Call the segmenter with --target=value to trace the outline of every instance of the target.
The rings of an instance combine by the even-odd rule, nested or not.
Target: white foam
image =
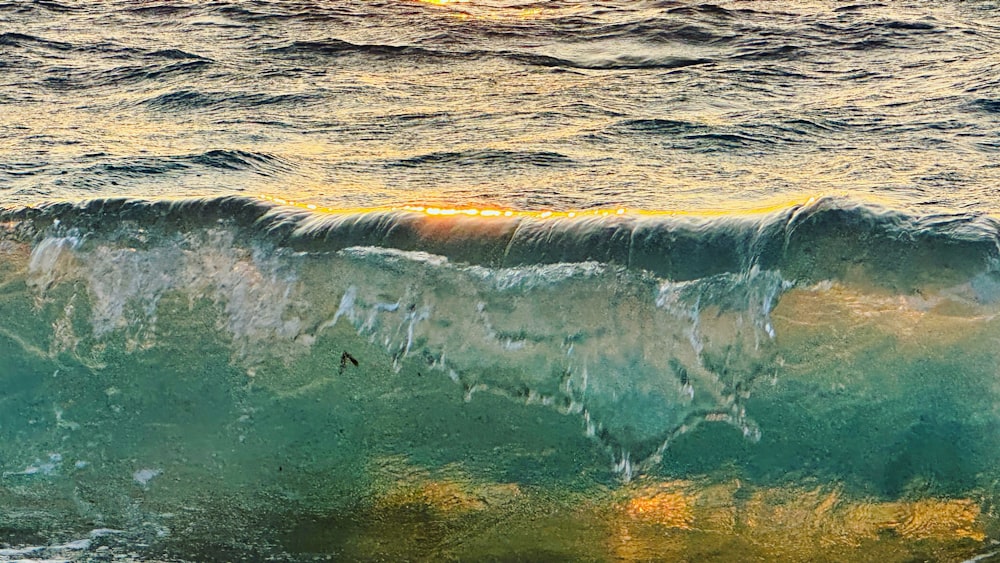
[[[28,285],[43,291],[49,287],[58,277],[60,270],[56,267],[66,255],[67,251],[77,248],[80,244],[80,237],[72,236],[66,237],[50,237],[42,240],[33,248],[29,259],[28,270]]]
[[[25,563],[42,563],[67,562],[71,560],[65,558],[53,559],[49,558],[39,559],[32,558],[28,559],[23,558],[26,556],[43,555],[49,556],[55,553],[70,551],[81,551],[88,550],[92,544],[92,539],[100,536],[94,534],[99,530],[91,531],[91,537],[68,542],[63,544],[40,546],[28,546],[16,548],[8,548],[0,549],[0,558],[4,558],[5,561],[17,561]],[[117,533],[118,531],[109,530],[109,532]]]
[[[47,476],[56,473],[61,465],[62,461],[62,455],[58,453],[51,453],[48,457],[48,462],[43,462],[37,459],[34,464],[27,466],[22,471],[7,472],[2,473],[4,477],[13,476],[27,476],[40,475]]]
[[[137,470],[132,475],[134,481],[143,487],[147,487],[150,481],[154,478],[162,474],[162,470],[158,469],[151,469],[147,468],[145,469]]]
[[[41,299],[56,279],[70,278],[86,280],[90,299],[92,334],[99,338],[115,331],[124,331],[131,349],[147,348],[155,344],[158,305],[164,295],[171,290],[184,290],[193,304],[198,297],[207,298],[222,306],[226,313],[224,325],[236,344],[235,356],[256,359],[273,340],[294,341],[302,330],[302,319],[286,316],[298,287],[296,278],[274,250],[248,249],[235,244],[234,234],[224,228],[198,234],[191,234],[181,241],[142,249],[102,245],[81,249],[79,239],[72,237],[52,237],[44,239],[34,247],[29,265],[29,284]],[[72,333],[72,305],[71,301],[58,325],[63,327],[64,336],[52,353],[75,350],[77,339]]]
[[[0,557],[14,557],[28,555],[39,552],[47,548],[43,546],[30,546],[32,547],[18,548],[6,548],[0,549]]]

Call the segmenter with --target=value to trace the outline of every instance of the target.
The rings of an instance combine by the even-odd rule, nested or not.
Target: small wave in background
[[[0,124],[0,189],[7,204],[120,196],[173,197],[266,193],[335,208],[376,207],[420,203],[562,210],[612,206],[663,210],[749,208],[762,198],[785,201],[828,193],[876,199],[910,212],[947,209],[996,210],[998,71],[994,55],[1000,47],[996,8],[986,1],[907,4],[795,2],[688,4],[678,2],[540,3],[395,1],[345,2],[196,2],[10,3],[0,6],[0,67],[4,70]],[[222,153],[256,156],[224,167],[196,156]]]

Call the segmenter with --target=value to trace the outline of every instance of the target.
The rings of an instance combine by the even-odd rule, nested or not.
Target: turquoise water
[[[223,559],[276,558],[668,559],[699,552],[709,559],[963,559],[990,552],[997,460],[995,223],[986,219],[923,220],[830,201],[727,220],[626,214],[591,218],[437,217],[418,212],[314,215],[245,199],[153,203],[108,200],[81,206],[61,204],[6,215],[4,242],[3,317],[3,526],[12,550],[45,547],[59,557],[97,558],[99,547],[141,558]],[[84,539],[87,548],[61,548]]]
[[[862,4],[766,2],[688,5],[674,2],[472,2],[19,2],[0,7],[0,560],[413,560],[984,561],[997,557],[1000,251],[993,188],[997,183],[997,11],[991,2]]]

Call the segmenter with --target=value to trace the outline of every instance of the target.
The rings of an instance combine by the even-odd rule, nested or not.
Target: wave
[[[570,165],[574,164],[573,159],[560,153],[550,152],[540,152],[493,150],[477,150],[460,152],[437,152],[399,160],[390,164],[398,167],[413,168],[428,165],[444,164],[465,165],[482,165],[521,166],[525,165],[534,166],[547,166]]]
[[[144,5],[128,5],[125,9],[129,12],[145,16],[150,16],[154,17],[163,16],[176,16],[184,14],[188,14],[197,10],[195,6],[179,4],[162,4]]]
[[[34,0],[29,4],[33,7],[36,6],[52,12],[57,12],[61,13],[78,11],[82,9],[80,6],[75,6],[47,0]]]
[[[288,169],[288,165],[282,158],[264,153],[256,153],[239,150],[215,149],[200,153],[170,156],[137,158],[120,158],[92,165],[84,170],[90,173],[96,173],[113,177],[124,178],[146,177],[188,170],[196,167],[200,167],[232,171],[249,171],[264,175],[274,174]],[[105,155],[94,155],[100,157]]]
[[[5,32],[0,34],[0,45],[17,47],[38,46],[59,51],[66,51],[72,49],[73,45],[65,42],[50,40],[37,36],[14,32]]]
[[[131,64],[105,68],[79,69],[51,68],[42,81],[43,86],[53,90],[85,90],[94,88],[117,87],[150,81],[161,80],[183,75],[200,73],[215,62],[205,59],[184,60],[162,64]]]
[[[981,111],[988,113],[995,114],[1000,113],[1000,99],[984,99],[973,100],[972,105]]]
[[[727,421],[752,438],[760,431],[745,411],[746,390],[772,366],[775,329],[770,313],[787,290],[831,283],[899,296],[959,295],[969,307],[990,309],[999,297],[997,222],[989,217],[965,215],[916,217],[865,204],[826,198],[757,215],[710,217],[600,213],[570,219],[517,214],[490,217],[399,211],[324,213],[236,198],[175,201],[100,200],[7,210],[2,216],[9,241],[30,245],[26,284],[41,298],[51,300],[66,283],[85,283],[89,297],[85,329],[69,304],[51,326],[74,327],[49,344],[53,354],[94,357],[80,352],[116,334],[125,335],[128,350],[156,346],[163,301],[178,291],[222,306],[219,328],[229,335],[234,359],[252,371],[271,355],[306,355],[323,334],[342,324],[382,348],[392,369],[439,371],[464,389],[467,400],[481,392],[542,405],[582,419],[586,432],[614,453],[617,470],[626,476],[656,464],[669,444],[704,420]],[[229,162],[233,154],[219,152],[212,156]]]
[[[149,52],[147,56],[155,58],[162,58],[174,60],[196,59],[201,60],[205,59],[205,57],[178,49],[162,49]]]
[[[363,53],[377,55],[415,55],[432,56],[436,55],[447,56],[447,54],[412,46],[400,46],[373,44],[357,44],[337,39],[328,39],[321,41],[293,41],[284,46],[268,48],[265,52],[274,55],[311,56],[328,56],[349,53]]]
[[[820,120],[798,119],[775,123],[736,123],[724,126],[711,125],[668,119],[632,119],[613,124],[609,129],[612,133],[637,134],[648,135],[650,142],[688,151],[701,152],[753,150],[777,150],[781,147],[791,147],[818,139],[829,138],[835,130]]]
[[[582,57],[555,56],[550,54],[509,50],[478,50],[450,51],[413,45],[358,44],[336,39],[322,41],[295,41],[280,47],[268,48],[267,53],[272,55],[293,56],[337,56],[355,54],[379,57],[406,57],[454,60],[477,60],[485,58],[501,58],[532,66],[600,70],[621,69],[671,69],[710,63],[710,59],[675,56],[662,56],[654,53],[646,54],[641,52],[611,56]]]
[[[107,199],[6,210],[5,217],[42,225],[58,220],[62,228],[78,228],[89,236],[114,233],[120,226],[105,219],[126,217],[143,224],[158,225],[178,223],[232,221],[255,237],[295,249],[336,251],[353,246],[374,246],[426,252],[469,263],[495,267],[590,261],[649,271],[669,279],[688,280],[723,273],[742,272],[753,266],[781,271],[788,277],[810,283],[828,279],[854,280],[906,290],[922,284],[940,285],[970,279],[985,270],[997,259],[998,222],[984,214],[938,214],[916,216],[878,206],[834,198],[822,198],[760,214],[720,216],[673,214],[581,214],[576,218],[546,218],[533,214],[487,217],[466,215],[434,216],[418,211],[373,210],[369,212],[324,213],[302,208],[278,206],[259,200],[234,197],[217,199],[166,201]],[[234,169],[276,166],[271,157],[238,151],[211,151],[178,160],[175,164],[190,163]]]
[[[73,43],[62,41],[57,41],[38,36],[14,32],[0,33],[0,45],[23,48],[36,47],[65,52],[72,51],[87,55],[98,55],[118,59],[146,58],[154,60],[181,61],[189,61],[185,63],[178,63],[157,68],[150,66],[148,70],[149,74],[148,78],[157,78],[163,73],[174,72],[179,69],[187,69],[213,62],[205,57],[178,49],[167,49],[149,50],[123,45],[115,41],[102,41],[95,43]],[[118,67],[115,71],[134,67]]]
[[[270,94],[246,92],[205,92],[189,89],[181,89],[158,95],[143,102],[148,107],[160,110],[183,110],[213,108],[228,108],[243,109],[274,105],[299,105],[317,101],[318,97],[304,94]]]

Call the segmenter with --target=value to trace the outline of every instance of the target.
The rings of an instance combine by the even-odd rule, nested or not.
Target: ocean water
[[[707,3],[631,0],[592,2],[480,0],[287,1],[19,0],[0,4],[0,560],[55,561],[356,561],[1000,561],[1000,19],[1000,4],[983,0],[874,2],[746,1]]]

